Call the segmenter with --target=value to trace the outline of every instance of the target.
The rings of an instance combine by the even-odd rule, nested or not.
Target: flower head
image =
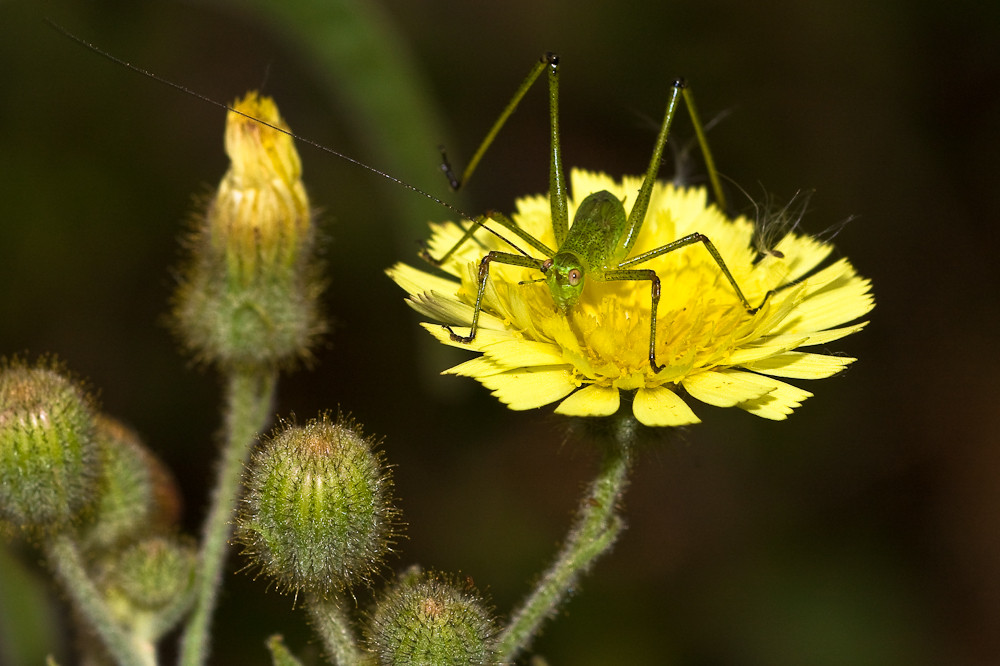
[[[782,380],[823,378],[835,374],[856,359],[799,350],[823,345],[860,330],[867,322],[854,323],[874,306],[869,284],[844,258],[818,270],[833,246],[792,232],[761,258],[752,246],[753,224],[744,218],[731,219],[707,202],[706,190],[656,183],[632,257],[698,231],[712,240],[751,304],[761,303],[768,292],[775,292],[755,314],[749,314],[709,252],[698,243],[670,252],[636,266],[655,270],[662,284],[656,333],[656,360],[666,367],[654,373],[649,361],[651,289],[649,280],[588,281],[579,300],[565,311],[559,308],[538,270],[492,262],[476,338],[469,344],[453,341],[444,326],[426,323],[422,325],[443,343],[480,352],[480,356],[444,372],[475,378],[512,409],[523,411],[559,401],[556,413],[574,416],[606,416],[618,411],[622,392],[634,393],[632,408],[637,419],[648,426],[676,426],[700,422],[682,395],[716,406],[741,408],[763,418],[782,420],[812,394]],[[509,246],[489,232],[479,232],[440,268],[458,280],[436,276],[399,263],[388,272],[410,295],[408,303],[420,313],[448,325],[469,326],[472,320],[480,259],[490,250],[511,251]],[[623,201],[628,212],[642,179],[628,177],[619,183],[605,175],[574,170],[571,176],[570,219],[586,195],[605,189]],[[548,197],[540,195],[519,200],[511,220],[546,244],[555,248]],[[462,237],[465,228],[455,223],[434,224],[430,252],[439,257]]]
[[[226,120],[225,145],[231,164],[203,215],[199,216],[189,244],[190,257],[174,300],[174,318],[183,342],[203,360],[242,366],[285,364],[308,356],[310,347],[326,328],[319,311],[319,297],[323,286],[314,249],[314,226],[301,175],[301,163],[288,129],[272,99],[251,92],[235,103]]]

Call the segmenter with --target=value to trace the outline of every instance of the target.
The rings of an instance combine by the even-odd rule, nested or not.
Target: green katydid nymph
[[[568,220],[567,190],[562,156],[558,117],[558,89],[559,57],[547,52],[533,68],[489,132],[470,162],[461,179],[456,178],[446,157],[442,167],[455,190],[468,179],[489,146],[528,90],[544,70],[548,72],[550,110],[550,201],[552,222],[557,248],[550,248],[502,214],[494,212],[478,217],[462,238],[437,260],[425,251],[421,255],[434,265],[442,265],[482,226],[492,220],[544,255],[545,259],[502,251],[491,251],[480,260],[477,293],[469,334],[462,336],[446,325],[453,342],[470,343],[475,339],[491,262],[537,269],[543,274],[556,306],[565,313],[578,302],[588,279],[600,281],[646,280],[650,282],[651,298],[649,348],[649,364],[655,374],[664,367],[656,362],[656,326],[661,287],[660,279],[653,269],[635,267],[656,257],[696,243],[703,244],[729,283],[748,315],[753,315],[767,302],[770,291],[756,308],[749,303],[715,245],[702,233],[693,233],[630,258],[643,224],[669,132],[679,101],[683,99],[693,123],[719,207],[725,208],[725,202],[708,145],[689,90],[681,78],[673,81],[665,113],[643,181],[630,212],[627,216],[623,202],[607,191],[591,192],[579,205],[571,226]]]
[[[424,249],[420,255],[434,265],[441,266],[482,228],[501,238],[519,253],[492,250],[479,263],[478,288],[469,333],[462,336],[445,324],[452,341],[469,344],[476,338],[491,262],[539,270],[548,286],[555,306],[565,313],[575,306],[589,281],[650,281],[650,327],[648,360],[654,374],[664,368],[656,360],[657,307],[661,291],[660,279],[653,269],[636,267],[654,258],[700,242],[709,253],[749,316],[760,310],[774,292],[768,292],[759,305],[752,307],[713,242],[702,233],[692,233],[660,246],[630,257],[643,225],[669,133],[681,98],[688,109],[719,209],[725,209],[725,201],[709,147],[690,92],[681,78],[672,82],[664,116],[654,146],[653,153],[630,212],[626,214],[624,203],[608,191],[591,192],[579,205],[571,226],[568,213],[568,196],[559,129],[559,56],[546,52],[533,67],[474,154],[460,178],[455,175],[442,149],[443,169],[453,190],[457,190],[473,173],[489,146],[542,72],[548,72],[550,129],[549,198],[556,249],[551,248],[502,214],[494,211],[478,216],[470,216],[449,203],[398,178],[323,145],[256,118],[247,117],[373,173],[453,211],[472,223],[454,246],[437,259]],[[71,39],[122,66],[209,103],[246,117],[245,113],[129,63],[72,34],[57,25],[50,24]],[[527,253],[488,225],[492,220],[542,255],[540,259]]]

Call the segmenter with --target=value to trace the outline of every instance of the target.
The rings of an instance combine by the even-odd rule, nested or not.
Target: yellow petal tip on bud
[[[227,117],[225,140],[226,151],[231,161],[231,171],[251,182],[266,183],[278,178],[291,185],[301,178],[301,162],[290,135],[290,129],[278,112],[277,106],[271,97],[261,97],[256,91],[251,91],[243,98],[235,101]]]
[[[308,356],[311,344],[326,329],[318,310],[318,298],[323,288],[313,250],[314,230],[308,197],[301,179],[301,162],[287,127],[272,99],[251,92],[235,103],[227,118],[225,144],[231,163],[204,215],[199,218],[191,243],[191,257],[175,299],[174,319],[185,344],[201,359],[229,366],[275,365]]]

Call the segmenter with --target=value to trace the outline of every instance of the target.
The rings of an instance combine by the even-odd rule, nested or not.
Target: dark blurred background
[[[672,77],[687,76],[706,120],[724,114],[709,134],[721,172],[756,198],[816,189],[802,229],[819,234],[854,216],[835,238],[837,249],[873,280],[877,304],[866,331],[829,347],[861,359],[841,377],[802,385],[817,394],[784,423],[695,403],[704,424],[664,435],[641,456],[624,503],[630,528],[533,646],[553,665],[1000,664],[1000,414],[998,399],[997,157],[1000,143],[1000,5],[972,0],[949,2],[526,2],[479,3],[385,1],[356,7],[383,31],[376,48],[329,7],[275,9],[264,3],[3,2],[0,10],[0,354],[53,352],[99,389],[103,407],[134,426],[177,474],[185,496],[185,528],[197,532],[214,467],[220,386],[215,372],[191,366],[163,323],[179,255],[177,239],[196,198],[214,187],[224,170],[223,112],[102,60],[42,24],[46,16],[119,56],[222,101],[263,85],[295,130],[472,210],[511,209],[515,197],[547,188],[547,114],[541,85],[527,100],[464,193],[451,196],[436,166],[440,142],[463,164],[537,56],[546,49],[562,53],[562,121],[566,162],[619,175],[644,169]],[[277,410],[304,419],[340,406],[384,439],[408,528],[392,567],[415,563],[472,577],[503,614],[512,609],[553,554],[597,458],[549,409],[511,413],[474,382],[437,374],[464,357],[433,345],[382,270],[397,260],[412,261],[427,220],[449,214],[317,150],[301,147],[307,185],[321,214],[333,330],[313,367],[283,377]],[[269,664],[262,640],[279,631],[300,655],[319,652],[293,600],[244,574],[228,578],[217,623],[214,663]],[[30,582],[44,583],[35,552],[21,545],[5,553],[0,581],[0,661],[39,663],[33,640],[71,664],[66,624],[34,639],[24,625],[64,620],[56,596],[33,598]],[[752,211],[751,202],[730,188],[735,207]],[[691,138],[691,125],[681,118],[675,136]]]

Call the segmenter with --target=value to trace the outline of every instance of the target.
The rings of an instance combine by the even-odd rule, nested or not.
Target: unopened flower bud
[[[106,548],[126,538],[133,538],[142,533],[166,528],[176,523],[180,510],[180,495],[175,483],[167,468],[144,446],[136,433],[113,418],[101,415],[96,419],[96,438],[100,454],[100,473],[95,501],[80,532],[81,539],[89,548]]]
[[[232,163],[199,224],[191,243],[192,257],[175,300],[175,318],[185,343],[203,359],[230,365],[253,365],[286,362],[307,354],[311,342],[324,329],[317,302],[322,286],[313,254],[314,230],[308,200],[301,178],[301,163],[290,136],[274,128],[288,129],[272,100],[252,92],[233,106],[244,114],[229,112],[224,145]]]
[[[115,552],[109,553],[100,561],[98,583],[106,602],[118,621],[131,629],[133,633],[149,640],[157,639],[177,622],[193,601],[197,553],[193,543],[187,540],[163,535],[156,535],[134,542]]]
[[[380,454],[373,450],[374,443],[361,435],[356,425],[342,418],[335,423],[325,416],[301,426],[289,426],[264,444],[253,457],[247,473],[244,505],[237,519],[236,540],[244,545],[244,551],[266,575],[275,579],[281,587],[297,591],[301,589],[319,595],[368,579],[389,551],[397,512],[390,502],[391,483]]]
[[[376,656],[379,664],[388,665],[411,664],[460,665],[496,663],[495,644],[497,629],[494,619],[476,591],[468,586],[460,587],[439,574],[424,574],[419,576],[403,576],[378,604],[371,618],[367,632],[369,648]]]
[[[98,456],[94,433],[94,412],[91,400],[81,387],[66,377],[56,365],[43,363],[31,368],[17,358],[0,366],[0,518],[19,528],[60,529],[70,524],[94,498]]]

